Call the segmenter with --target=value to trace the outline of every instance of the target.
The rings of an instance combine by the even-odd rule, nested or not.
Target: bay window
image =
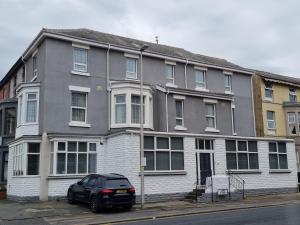
[[[184,145],[182,137],[164,137],[148,136],[144,136],[144,153],[146,160],[146,164],[145,171],[180,171],[184,170]]]
[[[37,119],[37,93],[27,93],[26,97],[26,123],[35,123]]]
[[[74,141],[57,141],[52,144],[53,148],[51,154],[51,174],[57,175],[66,174],[83,174],[96,173],[97,163],[97,142]]]
[[[34,143],[21,143],[14,146],[10,148],[10,150],[13,156],[13,176],[22,176],[39,175],[40,161],[40,143]]]
[[[119,88],[117,89],[113,88],[111,94],[111,101],[112,99],[111,108],[111,128],[128,127],[139,127],[141,117],[140,113],[141,108],[141,102],[140,93],[139,89],[131,88],[133,89],[123,88],[125,89]],[[152,113],[153,107],[152,94],[150,89],[144,88],[143,101],[143,120],[145,128],[152,128],[153,124],[153,111]]]

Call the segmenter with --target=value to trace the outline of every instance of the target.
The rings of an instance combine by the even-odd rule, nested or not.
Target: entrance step
[[[197,197],[200,197],[204,192],[205,194],[205,189],[193,189],[193,191],[188,193],[185,197],[186,200],[191,201],[195,201]]]

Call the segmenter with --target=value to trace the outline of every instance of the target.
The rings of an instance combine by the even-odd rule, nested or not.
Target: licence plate
[[[127,193],[127,190],[117,190],[116,193],[120,194],[121,193]]]

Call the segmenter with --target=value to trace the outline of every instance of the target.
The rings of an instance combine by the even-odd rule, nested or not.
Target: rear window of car
[[[126,179],[109,179],[105,181],[105,187],[108,188],[129,188],[131,186],[128,180]]]

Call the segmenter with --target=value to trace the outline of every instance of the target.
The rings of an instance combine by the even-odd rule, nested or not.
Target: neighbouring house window
[[[79,48],[75,47],[74,50],[74,60],[73,67],[74,71],[83,72],[87,72],[87,67],[88,51],[87,49]]]
[[[131,79],[137,79],[137,59],[131,58],[127,58],[126,61],[126,78]]]
[[[269,142],[269,161],[270,169],[288,169],[287,152],[286,147],[286,143],[284,142]]]
[[[13,135],[15,134],[16,120],[16,109],[14,108],[6,108],[4,112],[5,112],[4,117],[5,115],[4,122],[4,134],[7,135]]]
[[[18,115],[17,124],[19,126],[21,124],[22,114],[22,107],[23,105],[22,100],[22,96],[24,95],[20,95],[18,98],[18,110],[17,108],[18,112],[17,111]]]
[[[300,112],[298,112],[298,128],[300,132]]]
[[[184,126],[184,101],[182,100],[175,100],[176,116],[176,125],[179,126]]]
[[[214,148],[214,140],[210,139],[208,139],[196,138],[195,141],[195,148],[198,150],[213,150]]]
[[[180,170],[180,171],[184,170],[184,145],[182,137],[166,137],[144,136],[144,150],[146,160],[146,164],[145,171],[176,171]]]
[[[175,71],[175,67],[176,66],[167,64],[166,67],[166,75],[167,83],[172,84],[174,84]]]
[[[72,104],[71,109],[72,121],[81,122],[86,123],[87,111],[87,93],[81,92],[72,92]]]
[[[3,171],[2,169],[3,173],[2,176],[3,180],[2,178],[3,181],[7,181],[8,165],[8,152],[4,152],[3,155]]]
[[[195,70],[195,78],[196,88],[200,88],[205,89],[206,87],[206,71],[202,70]]]
[[[56,174],[81,174],[96,173],[97,152],[96,150],[97,148],[96,143],[90,142],[69,141],[65,142],[60,142],[60,141],[56,143],[56,149],[54,149],[54,154],[53,161],[54,159],[53,165],[56,165]]]
[[[289,134],[295,135],[296,133],[296,114],[293,112],[289,112],[288,115],[288,124]]]
[[[33,56],[32,58],[33,64],[33,76],[34,78],[37,77],[37,56]]]
[[[268,129],[273,130],[277,129],[276,128],[275,117],[275,112],[273,111],[267,111],[267,119]]]
[[[207,127],[212,128],[216,128],[216,104],[212,103],[205,103],[206,111],[206,115]]]
[[[272,84],[268,82],[266,83],[265,84],[265,98],[268,100],[272,101],[273,97],[273,95]]]
[[[33,123],[37,122],[37,93],[33,93],[27,93],[26,96],[26,123]]]
[[[140,96],[136,95],[131,95],[131,122],[135,124],[136,124],[140,123],[141,119],[140,118],[140,110],[141,101]],[[146,97],[144,95],[143,97],[143,121],[145,124],[145,101]]]
[[[125,123],[126,123],[126,95],[122,94],[123,95],[115,95],[115,120],[116,124]]]
[[[226,74],[224,74],[224,81],[225,91],[230,92],[232,91],[232,75]]]
[[[236,128],[235,113],[235,108],[232,108],[232,130],[233,134],[236,134]]]
[[[296,88],[290,88],[289,91],[289,98],[290,102],[297,102]]]
[[[258,152],[257,143],[256,141],[232,140],[226,140],[226,153],[227,169],[230,170],[244,170],[259,169],[258,156]]]
[[[22,143],[13,147],[12,151],[13,157],[13,176],[37,175],[39,175],[40,161],[40,143]]]

